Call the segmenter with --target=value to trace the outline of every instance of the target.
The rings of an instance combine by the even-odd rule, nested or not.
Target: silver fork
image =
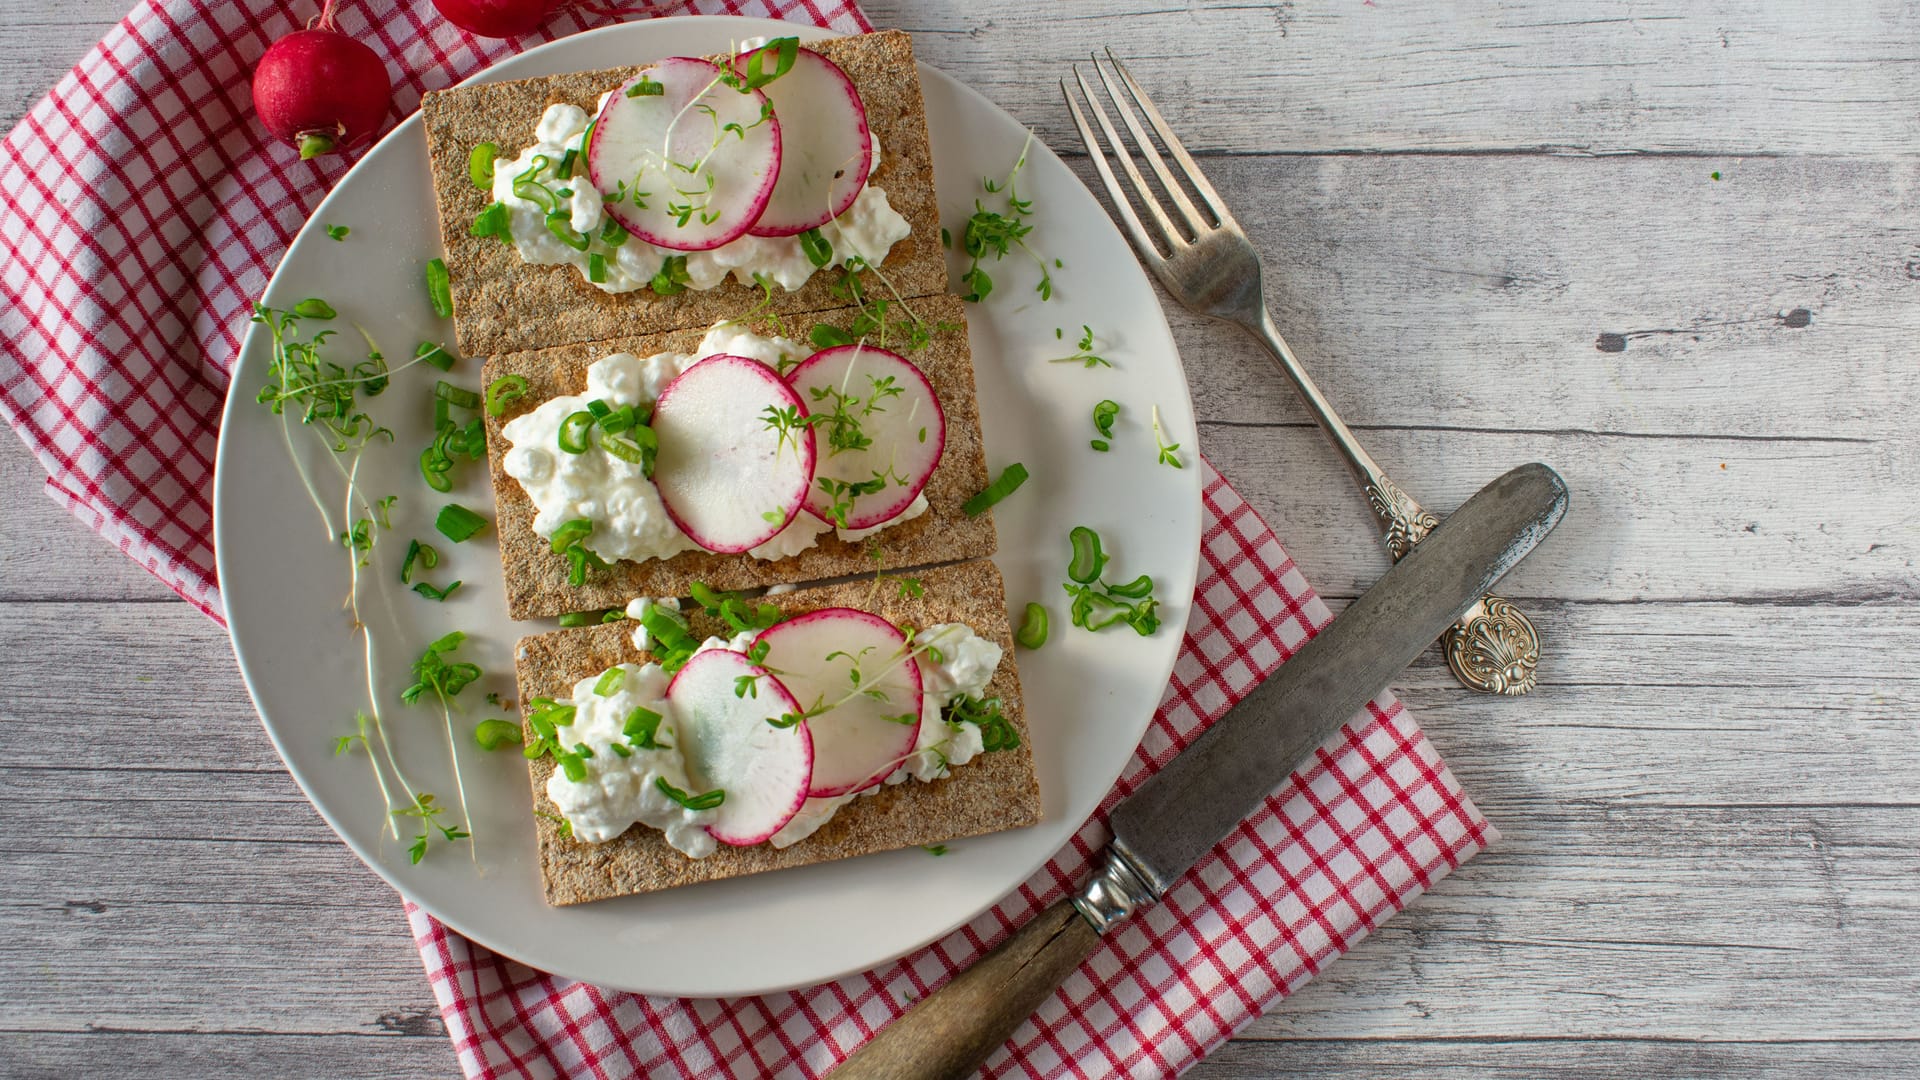
[[[1240,326],[1264,343],[1357,478],[1382,530],[1387,550],[1397,562],[1439,523],[1389,477],[1354,436],[1302,366],[1276,327],[1264,299],[1260,259],[1240,226],[1149,98],[1109,48],[1104,66],[1095,54],[1091,63],[1132,138],[1131,150],[1116,130],[1105,107],[1075,65],[1072,75],[1131,186],[1123,189],[1068,83],[1060,84],[1071,115],[1115,211],[1144,264],[1174,298],[1193,311]],[[1521,695],[1535,687],[1540,643],[1533,623],[1509,601],[1488,593],[1441,638],[1447,664],[1461,684],[1480,692]],[[1142,126],[1136,105],[1205,209],[1189,197]],[[1136,152],[1150,167],[1165,197],[1156,194],[1134,163]],[[1151,231],[1134,211],[1134,201],[1147,213]]]

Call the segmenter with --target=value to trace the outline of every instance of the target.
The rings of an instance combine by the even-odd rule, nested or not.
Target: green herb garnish
[[[431,570],[439,564],[439,553],[432,546],[420,543],[416,540],[410,540],[408,549],[403,560],[400,578],[403,584],[411,584],[411,572],[417,561],[423,569]]]
[[[1015,635],[1015,639],[1018,644],[1030,650],[1040,649],[1046,643],[1049,633],[1049,614],[1044,606],[1036,602],[1030,602],[1026,606],[1021,626]]]
[[[1051,358],[1050,363],[1080,363],[1086,368],[1091,369],[1097,367],[1113,367],[1112,363],[1105,358],[1093,353],[1094,335],[1090,327],[1083,324],[1083,333],[1077,343],[1077,351],[1070,355]]]
[[[1023,464],[1016,462],[1008,466],[997,479],[964,503],[962,509],[968,516],[977,516],[1004,499],[1025,483],[1029,475]]]
[[[425,281],[429,299],[435,313],[442,318],[452,317],[453,305],[450,289],[450,279],[448,270],[443,260],[436,257],[427,263],[425,271]]]
[[[488,719],[477,723],[474,732],[475,740],[483,750],[492,751],[507,745],[520,745],[524,739],[520,725],[501,719]]]
[[[833,248],[816,227],[801,233],[799,237],[801,248],[814,268],[824,268],[833,261]]]
[[[1180,469],[1185,466],[1177,454],[1180,444],[1167,442],[1163,430],[1157,405],[1152,407],[1152,427],[1158,451],[1157,463]]]
[[[470,180],[475,187],[481,190],[491,190],[494,176],[495,161],[499,148],[494,142],[482,142],[471,150],[468,164]]]
[[[692,796],[669,783],[663,776],[656,776],[656,787],[671,800],[686,809],[697,812],[716,808],[723,804],[725,796],[724,791],[717,789],[696,796]]]
[[[609,697],[618,692],[626,677],[626,671],[624,667],[616,666],[606,670],[595,683],[594,692],[597,696]]]
[[[436,529],[450,540],[459,543],[471,538],[486,526],[488,519],[456,502],[443,507],[436,519]]]
[[[1069,536],[1072,549],[1072,556],[1068,569],[1068,576],[1075,582],[1085,584],[1097,581],[1109,559],[1103,552],[1099,535],[1093,530],[1084,526],[1076,526],[1070,532]]]
[[[502,416],[510,404],[527,393],[529,386],[528,380],[524,376],[517,374],[508,374],[495,379],[486,389],[484,403],[488,415],[496,417]]]

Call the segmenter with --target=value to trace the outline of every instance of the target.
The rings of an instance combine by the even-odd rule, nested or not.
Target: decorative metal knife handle
[[[1394,482],[1356,439],[1298,361],[1263,305],[1257,321],[1240,323],[1265,344],[1356,477],[1379,524],[1390,555],[1397,563],[1438,524],[1438,520]],[[1441,644],[1449,668],[1462,685],[1480,692],[1515,696],[1527,693],[1536,686],[1540,644],[1533,623],[1513,603],[1488,593],[1442,637]]]

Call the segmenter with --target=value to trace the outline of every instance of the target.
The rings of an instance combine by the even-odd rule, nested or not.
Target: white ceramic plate
[[[990,467],[1025,462],[1033,479],[995,511],[1011,606],[1038,599],[1053,610],[1053,637],[1043,651],[1018,655],[1047,819],[1034,828],[953,843],[944,858],[916,849],[564,909],[548,908],[540,895],[526,766],[516,752],[482,753],[469,737],[490,689],[513,700],[511,649],[515,638],[553,625],[509,621],[490,535],[455,548],[432,530],[433,515],[450,499],[490,512],[484,465],[465,466],[452,495],[433,494],[417,474],[417,452],[431,437],[430,387],[439,373],[421,366],[399,374],[371,410],[398,438],[367,455],[359,477],[370,496],[399,495],[393,531],[381,535],[363,609],[375,634],[376,682],[386,724],[409,780],[450,804],[455,796],[446,735],[438,713],[397,700],[424,644],[455,628],[472,635],[460,657],[482,665],[487,678],[462,695],[469,713],[455,724],[475,843],[436,847],[418,867],[384,827],[381,799],[363,755],[333,755],[367,696],[360,650],[341,610],[349,567],[299,485],[277,420],[253,399],[267,380],[270,344],[258,327],[246,338],[223,423],[215,496],[218,567],[238,661],[271,739],[322,816],[372,869],[446,923],[487,947],[548,971],[619,989],[684,996],[742,995],[813,984],[882,964],[972,919],[1039,868],[1089,816],[1130,757],[1162,693],[1181,641],[1196,570],[1201,512],[1193,417],[1182,368],[1150,284],[1100,206],[1054,154],[1035,144],[1020,190],[1036,204],[1035,249],[1064,261],[1052,302],[1038,300],[1034,264],[1015,257],[992,267],[998,290],[969,314]],[[349,321],[361,323],[389,357],[407,358],[419,340],[450,341],[451,327],[431,314],[421,267],[440,250],[418,117],[403,122],[342,180],[292,246],[267,291],[273,307],[321,296],[340,312],[340,358],[361,358]],[[987,174],[1005,175],[1027,134],[1013,118],[942,73],[922,67],[944,221],[958,233]],[[663,56],[717,52],[746,36],[797,32],[792,24],[712,17],[636,21],[536,48],[480,76],[494,80],[625,65]],[[1150,572],[1165,603],[1161,631],[1144,639],[1120,627],[1095,635],[1067,626],[1063,580],[1072,525],[1094,526],[1105,538],[1117,581]],[[410,537],[432,542],[449,557],[430,579],[466,583],[442,605],[401,590],[397,567]],[[1157,466],[1147,412],[1155,403],[1186,454],[1186,470]],[[1124,406],[1113,452],[1092,452],[1090,409],[1105,397]],[[1113,370],[1045,362],[1069,353],[1082,323],[1093,326]],[[309,438],[297,442],[336,503],[340,478]],[[479,360],[463,359],[449,378],[477,388]],[[323,225],[350,226],[346,242],[331,241]]]

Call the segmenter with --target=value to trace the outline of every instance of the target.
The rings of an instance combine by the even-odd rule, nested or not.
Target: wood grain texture
[[[1267,287],[1288,338],[1389,471],[1438,512],[1521,459],[1549,460],[1573,483],[1576,513],[1506,584],[1538,620],[1546,642],[1541,690],[1517,705],[1460,691],[1430,651],[1397,687],[1507,840],[1443,882],[1188,1075],[1195,1077],[1892,1077],[1919,1071],[1920,836],[1916,560],[1914,339],[1920,248],[1915,230],[1920,16],[1906,4],[1648,0],[1627,4],[1199,3],[879,0],[873,21],[915,31],[919,56],[968,82],[1069,151],[1054,75],[1102,41],[1130,59],[1268,257]],[[259,729],[219,631],[63,516],[20,447],[0,438],[0,978],[0,1072],[24,1076],[452,1075],[457,1071],[392,893],[354,861],[300,797]],[[1313,582],[1340,607],[1387,565],[1346,474],[1250,340],[1170,310],[1203,423],[1199,442],[1278,530]],[[123,12],[127,0],[0,1],[10,58],[0,68],[0,106],[16,117]]]

